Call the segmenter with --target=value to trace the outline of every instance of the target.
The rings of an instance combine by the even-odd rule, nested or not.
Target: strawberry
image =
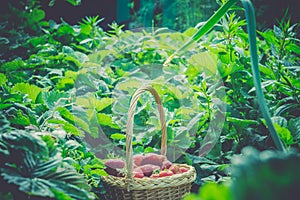
[[[161,169],[163,170],[168,169],[169,169],[172,164],[169,160],[164,160],[166,161],[163,161]]]
[[[143,178],[144,176],[144,174],[141,168],[135,168],[133,171],[135,179],[136,178]]]
[[[109,168],[115,169],[119,168],[118,169],[124,168],[125,164],[125,162],[121,159],[118,158],[114,159],[107,159],[104,163],[105,166]]]
[[[143,157],[145,157],[141,154],[138,154],[133,156],[133,161],[136,166],[141,166],[142,165]]]
[[[162,166],[163,161],[166,159],[165,156],[156,154],[154,153],[147,153],[146,155],[145,153],[142,163],[142,165],[150,164],[160,166]]]
[[[161,171],[159,174],[159,178],[160,177],[172,176],[173,174],[173,172],[169,170],[163,170],[165,171]]]
[[[188,171],[188,169],[184,167],[180,167],[179,169],[180,173],[183,173]]]
[[[156,165],[148,164],[144,165],[143,165],[136,168],[137,169],[139,168],[143,171],[144,175],[150,177],[153,172],[153,171],[161,169],[160,168],[160,167]]]
[[[107,167],[104,169],[107,173],[107,174],[115,176],[118,176],[118,174],[117,170],[109,167]]]
[[[108,174],[119,177],[123,175],[119,173],[121,172],[120,171],[123,167],[124,169],[125,163],[122,159],[117,158],[115,159],[107,159],[104,163],[105,167],[106,166],[105,170]]]
[[[180,170],[180,166],[179,166],[175,164],[174,164],[170,166],[169,170],[173,172],[173,174],[177,174],[181,173]]]
[[[153,174],[149,177],[152,178],[159,178],[159,174]]]

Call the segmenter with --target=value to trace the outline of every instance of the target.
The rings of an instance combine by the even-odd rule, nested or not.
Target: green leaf
[[[300,53],[300,49],[299,45],[293,43],[288,45],[287,44],[286,49],[294,53],[299,55]]]
[[[189,63],[193,66],[196,71],[196,72],[193,73],[198,73],[203,71],[204,70],[208,73],[216,74],[217,68],[217,57],[215,54],[208,52],[201,52],[191,56],[188,60],[188,64]]]
[[[40,9],[34,8],[36,9],[32,9],[31,13],[30,11],[27,18],[29,24],[33,24],[38,22],[44,19],[45,15],[45,11],[44,11]]]
[[[116,90],[129,91],[127,92],[132,93],[138,88],[142,85],[144,80],[142,80],[134,78],[129,78],[131,79],[127,79],[123,81],[120,81],[116,86],[115,88]]]
[[[33,103],[36,103],[37,96],[43,91],[43,89],[38,87],[39,86],[28,84],[30,83],[18,83],[12,88],[12,92],[19,92],[23,94],[27,94],[30,99],[31,99]]]
[[[81,4],[81,0],[66,0],[67,2],[74,6],[77,6]]]
[[[0,66],[1,71],[11,72],[25,67],[25,63],[20,59],[15,59],[15,60],[8,62],[6,62]]]
[[[71,96],[67,93],[56,91],[50,91],[48,92],[43,92],[42,96],[45,103],[49,109],[53,109],[55,106],[55,104],[57,104],[56,106],[62,106],[66,104],[67,99]]]
[[[2,110],[6,108],[10,107],[14,104],[10,104],[6,103],[7,104],[0,104],[0,110]]]
[[[24,126],[27,126],[31,124],[29,117],[22,112],[21,110],[17,110],[17,112],[16,112],[14,117],[8,120],[13,124],[22,125]]]
[[[99,124],[105,126],[107,126],[118,129],[119,128],[117,124],[113,123],[112,117],[106,114],[100,113],[97,114],[98,122]]]
[[[12,172],[6,171],[8,172],[2,173],[2,178],[12,184],[17,185],[19,186],[19,190],[32,195],[46,197],[54,197],[54,195],[51,191],[49,187],[49,186],[53,185],[48,181],[43,179],[37,178],[34,179],[23,177],[18,174]]]
[[[230,187],[224,183],[223,184],[219,184],[214,182],[210,182],[205,184],[204,184],[199,191],[199,195],[198,198],[205,200],[232,200],[232,196]],[[184,199],[187,200],[189,199]]]
[[[97,112],[93,109],[89,110],[87,110],[88,117],[89,121],[90,135],[94,138],[98,138],[99,136],[99,124],[97,114]]]
[[[66,121],[58,119],[52,119],[48,120],[48,123],[53,124],[62,125],[57,127],[57,128],[61,127],[68,133],[70,133],[76,136],[81,136],[83,135],[82,131],[80,131],[77,127],[70,123]]]
[[[291,119],[289,122],[288,127],[291,132],[291,133],[294,138],[299,140],[300,138],[300,117],[294,119]]]
[[[114,51],[110,49],[110,50],[103,49],[105,50],[100,50],[94,53],[88,55],[90,61],[94,63],[101,63],[105,57],[106,58],[108,56],[112,56],[116,57],[117,53]]]
[[[3,85],[5,85],[7,81],[7,78],[5,74],[1,73],[0,74],[0,86]]]
[[[37,134],[27,132],[20,130],[16,130],[14,131],[8,132],[1,135],[2,137],[3,142],[9,145],[11,147],[10,148],[23,150],[23,151],[27,152],[31,152],[35,154],[35,156],[42,158],[47,157],[48,153],[48,150],[45,142],[41,140],[41,138],[36,135]]]
[[[252,120],[242,119],[231,117],[227,117],[227,120],[230,122],[234,123],[235,126],[239,127],[239,129],[243,129],[249,127],[251,125],[258,125],[259,123],[258,121]]]
[[[65,91],[66,91],[73,88],[74,86],[74,80],[71,78],[64,77],[59,79],[58,78],[58,82],[55,86],[58,90]]]
[[[276,123],[274,123],[274,126],[277,132],[282,140],[285,144],[289,145],[293,144],[293,138],[289,130],[289,129],[286,128],[281,126]]]
[[[113,140],[121,140],[126,138],[126,135],[118,133],[115,133],[110,136]]]
[[[57,109],[62,117],[64,119],[70,123],[79,127],[85,131],[85,132],[90,133],[88,122],[87,124],[85,121],[71,113],[67,108],[63,107],[58,107]]]
[[[105,170],[101,169],[93,169],[95,170],[91,170],[90,173],[90,174],[94,175],[103,176],[107,176],[107,174]]]
[[[85,108],[95,109],[99,112],[111,105],[115,100],[116,99],[110,98],[106,98],[98,99],[93,95],[88,95],[90,96],[86,96],[78,97],[76,100],[76,105],[81,106]]]
[[[193,164],[208,164],[215,165],[216,163],[202,156],[193,155],[188,153],[186,153],[186,157],[189,161],[190,159],[191,164],[190,162],[191,166]]]

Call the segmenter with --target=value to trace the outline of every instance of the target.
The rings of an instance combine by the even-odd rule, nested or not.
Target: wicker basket
[[[154,88],[150,86],[146,86],[138,89],[132,97],[128,113],[128,117],[126,129],[126,165],[127,175],[124,177],[118,177],[110,175],[101,177],[104,186],[106,190],[106,194],[105,196],[107,200],[181,200],[185,194],[189,193],[192,185],[196,177],[195,169],[191,166],[183,164],[177,164],[189,168],[187,172],[166,177],[156,178],[151,178],[147,177],[141,178],[133,178],[133,155],[132,144],[133,128],[134,114],[138,99],[143,92],[148,91],[154,96],[158,108],[162,130],[161,155],[166,155],[167,143],[167,139],[165,117],[161,101],[158,94]]]

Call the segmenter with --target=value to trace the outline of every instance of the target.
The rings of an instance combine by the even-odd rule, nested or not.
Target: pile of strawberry
[[[188,169],[177,164],[172,164],[165,156],[156,154],[154,153],[148,153],[146,154],[142,154],[134,155],[133,157],[134,167],[133,171],[135,179],[136,178],[144,178],[142,177],[158,178],[162,177],[171,176],[175,174],[178,174],[183,173],[188,171]],[[125,163],[122,159],[118,158],[114,159],[110,159],[106,160],[104,164],[105,164],[106,168],[105,170],[108,174],[119,177],[124,177],[125,175]]]

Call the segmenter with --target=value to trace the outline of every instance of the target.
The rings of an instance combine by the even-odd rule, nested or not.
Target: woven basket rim
[[[117,187],[121,189],[128,190],[141,190],[154,189],[163,188],[176,187],[180,185],[190,184],[195,181],[196,177],[195,169],[194,167],[189,165],[183,164],[173,163],[181,167],[189,168],[188,169],[188,171],[183,173],[177,174],[175,174],[171,176],[156,178],[145,177],[143,178],[135,178],[131,179],[131,183],[127,177],[118,177],[111,175],[103,176],[101,177],[102,181],[112,187]]]

